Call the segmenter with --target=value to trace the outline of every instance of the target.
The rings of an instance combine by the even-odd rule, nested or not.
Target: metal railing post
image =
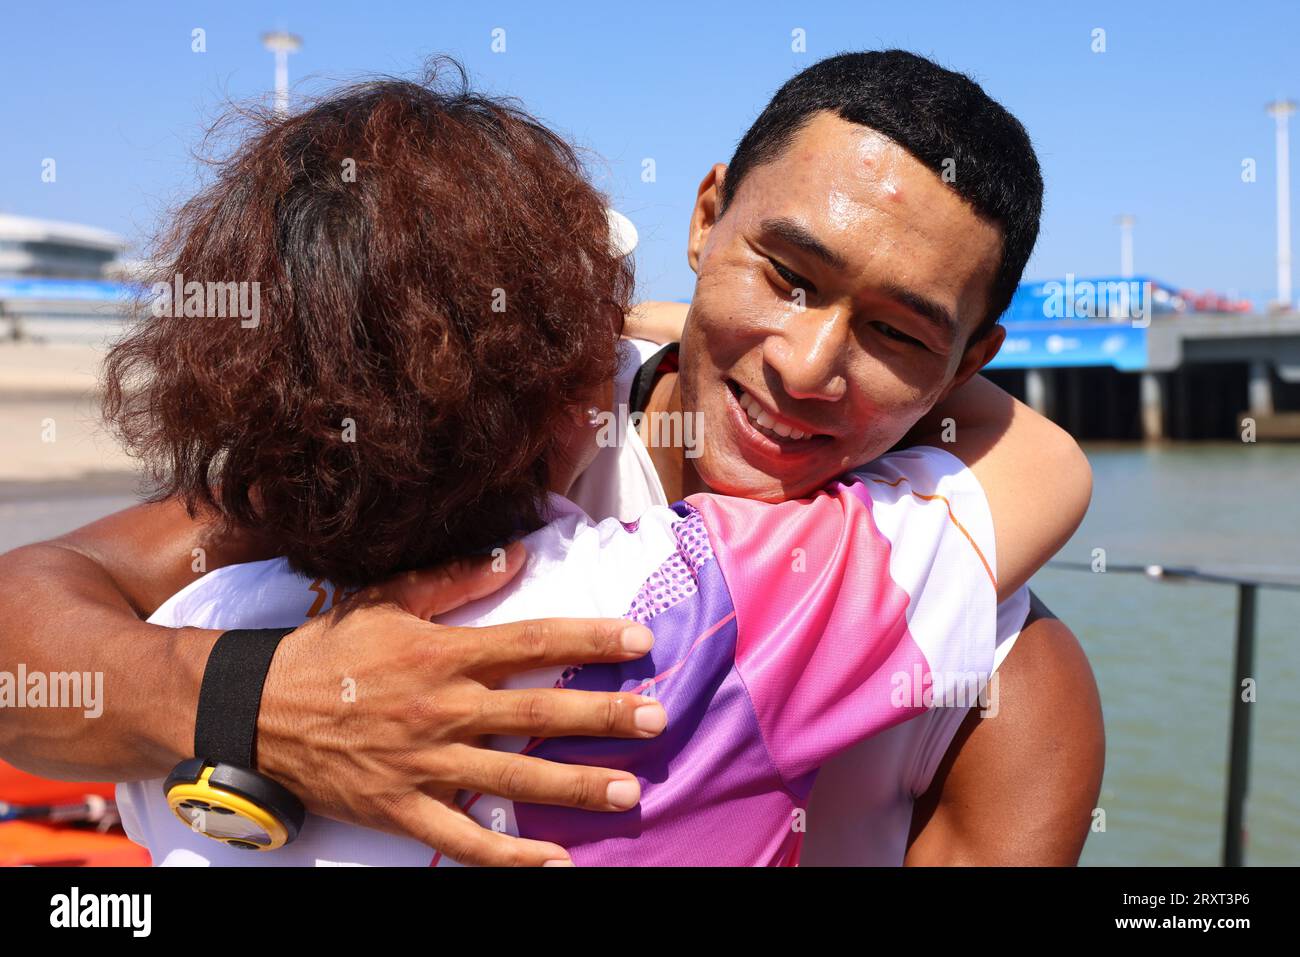
[[[1192,567],[1173,567],[1156,564],[1111,564],[1108,571],[1143,575],[1155,581],[1193,581],[1234,585],[1238,590],[1237,626],[1233,668],[1234,684],[1230,715],[1230,732],[1222,858],[1223,867],[1235,867],[1244,865],[1246,835],[1245,808],[1249,786],[1249,774],[1253,693],[1246,699],[1244,684],[1255,681],[1256,615],[1258,589],[1263,588],[1300,592],[1300,580],[1293,569],[1273,569],[1263,573],[1266,577],[1244,577],[1242,569],[1219,572]],[[1096,572],[1089,562],[1052,561],[1047,567]]]
[[[1223,867],[1243,866],[1244,861],[1245,821],[1245,805],[1248,788],[1252,701],[1247,701],[1243,691],[1245,680],[1254,678],[1255,627],[1257,587],[1254,583],[1238,584],[1238,608],[1234,671],[1235,679],[1232,705],[1223,855]]]

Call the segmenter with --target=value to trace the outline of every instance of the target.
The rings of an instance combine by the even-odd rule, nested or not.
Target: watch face
[[[247,846],[253,849],[268,847],[272,842],[271,836],[256,822],[227,807],[198,799],[190,798],[173,805],[173,810],[192,830],[210,837],[227,842],[236,847]]]

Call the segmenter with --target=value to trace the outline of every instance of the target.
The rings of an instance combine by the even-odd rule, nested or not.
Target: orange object
[[[110,800],[114,798],[114,784],[57,781],[40,778],[0,761],[0,802],[22,805],[69,804],[83,800],[86,795],[96,795]]]
[[[104,831],[73,824],[28,819],[0,822],[0,866],[150,866],[151,860],[148,851],[130,840],[119,825]],[[110,783],[67,782],[44,779],[0,762],[0,803],[23,806],[67,805],[82,803],[89,794],[112,801],[115,786]]]
[[[131,841],[117,828],[105,833],[87,829],[28,821],[0,822],[0,866],[149,866],[151,862],[149,851]]]

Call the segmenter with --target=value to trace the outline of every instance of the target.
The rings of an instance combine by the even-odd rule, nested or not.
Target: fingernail
[[[633,625],[624,629],[621,633],[621,642],[623,649],[629,652],[642,653],[648,652],[653,645],[654,641],[652,632],[643,625]]]
[[[608,785],[606,794],[608,803],[613,806],[624,809],[633,807],[638,803],[640,796],[640,784],[635,780],[620,779],[612,782]]]
[[[545,867],[570,867],[574,866],[572,860],[560,859],[551,860],[545,861],[542,866]]]
[[[652,703],[639,706],[634,710],[634,724],[637,729],[644,732],[657,733],[662,731],[666,726],[667,719],[666,712],[662,705],[658,703]]]

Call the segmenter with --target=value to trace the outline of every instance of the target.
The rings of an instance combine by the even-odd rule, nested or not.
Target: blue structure
[[[1007,336],[1000,351],[987,367],[991,369],[1025,369],[1100,366],[1109,366],[1122,371],[1140,371],[1148,367],[1147,330],[1127,323],[1099,322],[1006,322]]]
[[[139,291],[134,285],[104,280],[48,278],[40,277],[19,277],[15,278],[0,278],[0,300],[58,301],[127,302]]]
[[[1069,273],[1064,279],[1021,284],[1001,320],[1008,332],[1004,346],[988,368],[1019,369],[1108,366],[1123,371],[1138,371],[1148,368],[1147,331],[1153,316],[1182,312],[1186,308],[1174,289],[1149,277],[1104,277],[1079,279]]]

